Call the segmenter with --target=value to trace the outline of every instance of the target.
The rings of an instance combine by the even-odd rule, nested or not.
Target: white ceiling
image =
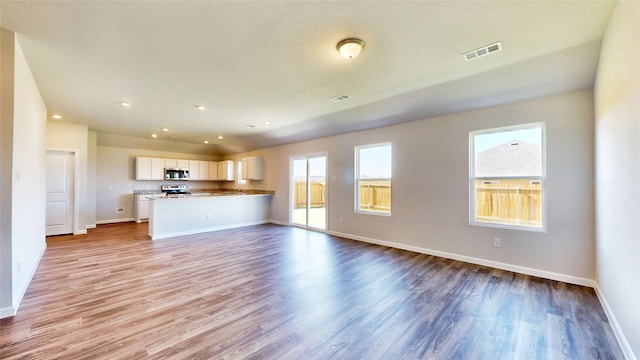
[[[599,43],[615,3],[611,1],[522,1],[330,2],[263,1],[259,2],[41,1],[0,1],[0,6],[0,26],[16,33],[50,114],[61,114],[64,121],[84,123],[97,132],[142,137],[147,144],[151,133],[194,144],[209,140],[210,153],[231,153],[412,120],[593,86],[599,52]],[[337,42],[346,37],[360,37],[366,44],[362,55],[347,61],[334,49]],[[504,50],[467,63],[461,53],[501,40]],[[327,99],[340,94],[350,94],[351,99],[337,104]],[[119,101],[131,102],[130,108],[120,107]],[[195,110],[196,105],[206,106],[206,111]],[[164,127],[171,129],[167,134],[159,130]]]

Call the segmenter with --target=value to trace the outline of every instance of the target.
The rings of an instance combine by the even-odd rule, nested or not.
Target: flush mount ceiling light
[[[225,138],[221,135],[219,136],[218,137],[219,140],[221,140]]]
[[[166,132],[170,131],[169,130],[168,128],[162,128],[161,131]]]
[[[119,106],[120,105],[123,107],[130,107],[130,104],[127,102],[121,101],[123,102],[119,102]]]
[[[57,119],[62,119],[62,116],[58,114],[54,114],[53,116],[52,114],[52,118]]]
[[[202,111],[206,110],[205,109],[205,107],[200,105],[196,106],[196,109]]]
[[[360,39],[354,38],[349,38],[341,40],[337,45],[336,48],[340,54],[344,57],[348,59],[352,59],[359,56],[364,46],[364,41]]]

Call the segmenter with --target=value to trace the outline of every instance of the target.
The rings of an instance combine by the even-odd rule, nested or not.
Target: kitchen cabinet
[[[199,170],[200,180],[215,180],[215,178],[211,179],[209,175],[209,161],[199,161]]]
[[[249,180],[262,180],[264,176],[264,159],[259,156],[250,156],[252,157],[242,158],[242,178]]]
[[[189,160],[171,159],[164,159],[165,161],[165,167],[168,168],[189,168]]]
[[[189,169],[189,180],[193,181],[194,180],[201,180],[200,169],[199,165],[200,161],[195,160],[191,160],[188,167]],[[208,176],[208,173],[204,175]]]
[[[206,161],[190,160],[189,163],[189,179],[197,181],[216,180],[216,178],[211,178],[210,171],[209,172],[210,165],[210,161]],[[216,166],[214,161],[214,167]]]
[[[143,157],[136,157],[136,180],[164,180],[164,159]]]
[[[135,197],[135,220],[138,224],[145,220],[149,220],[149,205],[150,201],[146,197],[146,195],[136,194]]]
[[[233,160],[224,160],[217,163],[217,180],[227,181],[231,181],[235,180],[235,168],[234,164],[235,164]]]
[[[209,180],[218,180],[218,164],[220,163],[213,161],[209,161],[208,164],[209,165],[208,172],[209,176],[208,177]]]

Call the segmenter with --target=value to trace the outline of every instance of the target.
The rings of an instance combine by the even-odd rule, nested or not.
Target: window
[[[545,131],[544,122],[517,126],[470,132],[470,224],[544,231],[545,227],[545,141],[544,137]]]
[[[246,185],[247,181],[246,179],[243,179],[242,174],[242,161],[240,160],[238,161],[237,162],[237,184],[240,185]]]
[[[390,143],[359,146],[355,147],[355,192],[356,196],[355,203],[355,211],[361,213],[387,215],[391,215],[391,183],[392,147]]]

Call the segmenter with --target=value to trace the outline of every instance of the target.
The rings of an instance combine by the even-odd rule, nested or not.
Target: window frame
[[[390,169],[391,177],[387,179],[364,179],[367,180],[388,180],[389,182],[390,193],[392,193],[393,161],[393,146],[392,142],[385,142],[381,143],[354,146],[354,212],[358,214],[385,216],[391,217],[392,213],[392,207],[393,198],[390,194],[389,207],[389,211],[378,211],[364,210],[360,209],[360,181],[363,179],[360,179],[360,150],[381,147],[389,146],[391,150],[391,160]]]
[[[547,209],[547,197],[546,140],[546,122],[539,122],[505,126],[496,128],[469,131],[469,225],[474,226],[488,227],[536,232],[547,232],[547,221],[546,217]],[[537,129],[539,128],[541,132],[540,146],[541,150],[541,172],[540,176],[495,177],[475,177],[475,136],[481,135],[531,129]],[[478,221],[476,219],[476,201],[475,180],[491,181],[502,179],[540,181],[541,221],[540,227],[536,227],[528,225]]]
[[[246,187],[247,185],[247,180],[242,178],[242,160],[237,160],[236,163],[236,174],[237,178],[236,182],[239,188],[242,187]]]

